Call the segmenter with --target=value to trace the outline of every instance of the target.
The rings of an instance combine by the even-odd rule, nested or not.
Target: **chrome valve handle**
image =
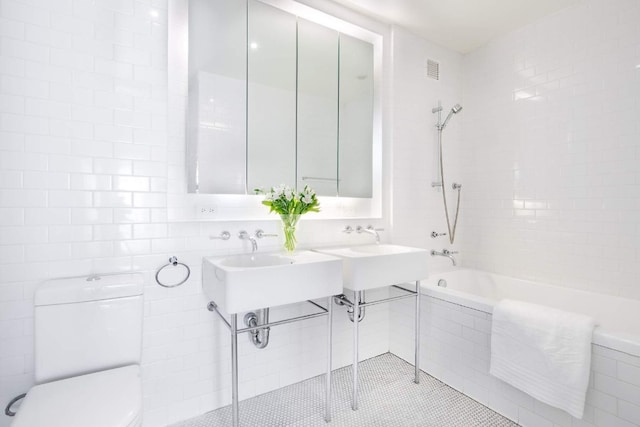
[[[278,234],[273,234],[266,233],[261,229],[257,229],[255,233],[255,237],[260,239],[264,237],[278,237]]]
[[[364,231],[368,230],[369,232],[376,231],[384,231],[384,228],[376,228],[371,225],[368,225],[366,228],[361,226],[357,226],[356,228],[356,232],[358,233],[362,233]]]
[[[218,236],[210,235],[209,238],[212,239],[229,240],[231,236],[230,232],[226,231],[222,231]]]

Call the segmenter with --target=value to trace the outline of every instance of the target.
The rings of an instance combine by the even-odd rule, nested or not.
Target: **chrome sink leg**
[[[332,362],[332,329],[333,309],[332,307],[333,297],[330,296],[327,300],[327,363],[325,401],[325,420],[328,424],[331,420],[331,384]]]
[[[238,358],[237,335],[237,314],[231,314],[230,324],[231,332],[231,351],[232,373],[232,423],[233,427],[239,427],[239,412],[238,389]]]
[[[416,283],[416,291],[415,314],[415,366],[415,375],[414,382],[419,385],[420,379],[419,375],[420,371],[420,332],[420,283],[419,279]]]
[[[224,315],[218,309],[218,307],[214,301],[210,301],[207,305],[208,310],[217,314],[223,323],[228,327],[231,337],[231,388],[232,400],[231,409],[232,427],[239,427],[238,363],[238,333],[251,332],[254,326],[249,326],[245,328],[238,329],[238,323],[237,314],[230,314],[228,322]],[[327,302],[327,308],[310,300],[306,301],[322,311],[316,313],[297,316],[274,322],[269,322],[267,317],[264,323],[261,323],[262,329],[267,329],[273,326],[277,326],[323,316],[327,316],[327,337],[328,351],[327,366],[326,387],[326,400],[325,419],[329,422],[331,418],[331,379],[332,357],[332,309],[333,297],[328,297]]]
[[[357,321],[357,317],[360,312],[360,291],[354,291],[353,312],[355,313],[354,317],[355,317],[353,324],[353,385],[352,406],[352,410],[358,410],[358,379],[359,341],[359,322]]]

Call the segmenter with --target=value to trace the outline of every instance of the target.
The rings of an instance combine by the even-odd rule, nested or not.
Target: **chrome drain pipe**
[[[364,297],[365,291],[355,292],[354,299],[358,299],[358,305],[365,304],[365,299]],[[365,317],[366,308],[361,306],[358,307],[357,320],[360,323]],[[354,306],[346,308],[348,315],[351,322],[354,322]]]
[[[252,328],[260,326],[262,324],[269,324],[269,308],[264,309],[261,309],[256,312],[249,312],[244,317],[244,322],[247,327]],[[258,349],[263,349],[269,344],[269,337],[270,327],[266,327],[264,328],[254,329],[249,332],[249,339]]]
[[[340,295],[336,296],[335,295],[334,300],[335,304],[342,306],[347,306],[347,313],[350,321],[354,323],[354,304],[343,294]],[[355,291],[354,294],[354,300],[357,299],[359,307],[358,308],[358,322],[361,322],[365,318],[366,312],[366,308],[360,305],[365,304],[365,291]]]

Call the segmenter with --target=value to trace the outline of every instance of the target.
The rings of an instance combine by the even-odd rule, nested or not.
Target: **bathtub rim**
[[[433,284],[433,279],[440,274],[450,274],[459,271],[475,271],[516,280],[522,280],[534,283],[539,283],[534,281],[478,270],[466,269],[460,269],[431,273],[429,278],[421,281],[421,294],[437,299],[486,313],[492,315],[494,306],[497,301],[492,299],[453,289],[441,287]],[[636,357],[640,357],[640,336],[632,336],[622,333],[612,333],[596,325],[593,334],[592,343],[600,346],[631,355]],[[578,290],[574,290],[578,292],[586,292],[591,294],[598,295],[597,293]],[[556,285],[546,284],[541,285],[556,287]]]

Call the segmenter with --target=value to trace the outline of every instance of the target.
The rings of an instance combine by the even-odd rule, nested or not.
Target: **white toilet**
[[[35,292],[35,386],[30,389],[16,414],[12,427],[133,427],[142,425],[142,399],[140,366],[142,342],[143,290],[143,275],[134,273],[51,280],[42,284]]]

